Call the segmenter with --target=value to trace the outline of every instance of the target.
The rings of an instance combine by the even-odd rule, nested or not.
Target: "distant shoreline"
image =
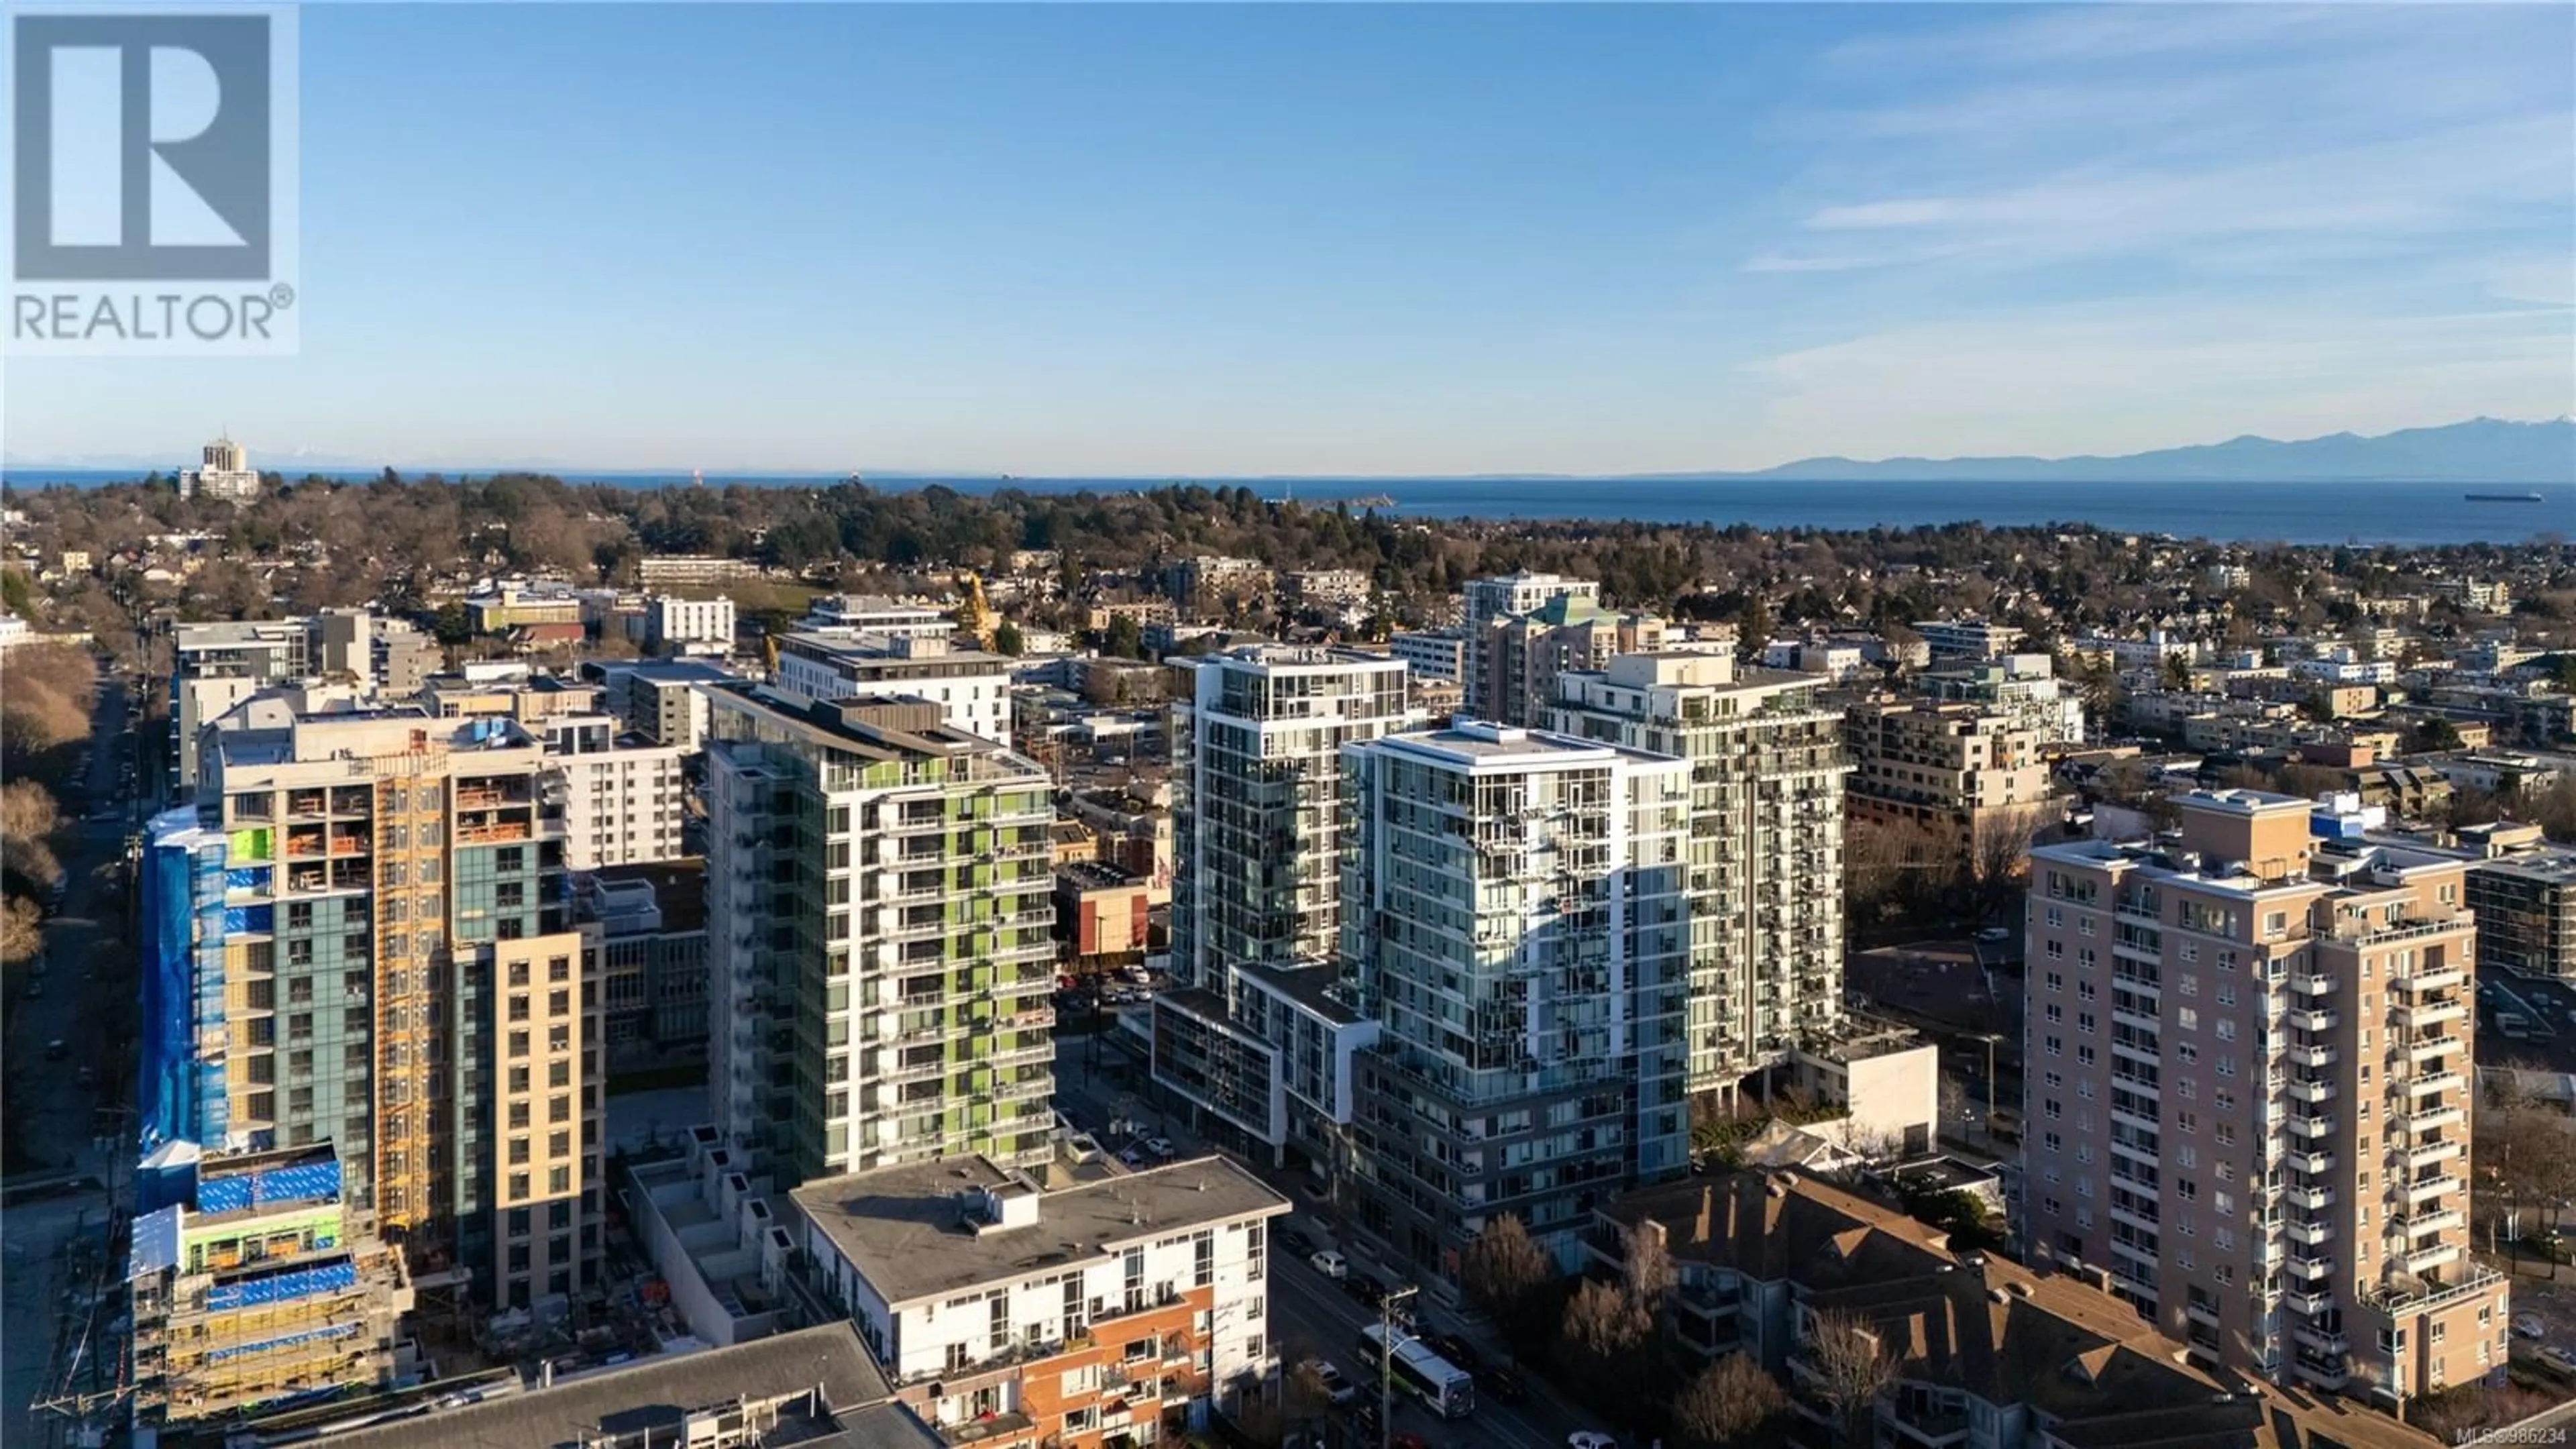
[[[2023,482],[1612,479],[1568,480],[1533,477],[1488,479],[1385,478],[1204,480],[1206,488],[1247,489],[1268,501],[1289,493],[1301,509],[1345,508],[1406,524],[1468,523],[1560,527],[1602,522],[1844,532],[1976,524],[1992,528],[2093,528],[2117,534],[2255,544],[2402,546],[2532,543],[2576,530],[2576,484],[2534,484],[2508,479],[2470,480],[2467,489],[2544,493],[2544,504],[2512,508],[2464,506],[2461,485],[2450,481],[2342,480],[2256,485],[2227,480],[2145,478],[2127,486]],[[893,493],[942,486],[973,495],[1012,489],[1038,496],[1127,493],[1173,487],[1169,478],[1065,479],[879,475],[868,486]],[[97,486],[140,476],[120,469],[0,475],[15,486]],[[687,474],[559,473],[567,482],[630,489],[691,486]],[[829,487],[845,475],[708,476],[706,486]],[[339,470],[315,475],[359,483],[379,470]],[[1395,507],[1371,507],[1365,499],[1392,495]],[[491,477],[490,473],[459,473],[450,482]]]

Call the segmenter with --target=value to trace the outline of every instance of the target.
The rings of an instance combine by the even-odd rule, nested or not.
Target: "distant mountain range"
[[[1670,480],[2107,483],[2173,481],[2272,483],[2385,480],[2436,483],[2532,484],[2576,482],[2576,418],[2520,422],[2485,418],[2366,437],[2346,432],[2291,442],[2246,435],[2223,442],[2115,456],[1849,459],[1842,457],[1811,458],[1753,471],[1701,471],[1619,476]],[[552,472],[572,479],[686,477],[690,469],[589,468],[555,459],[450,461],[443,468],[450,476],[510,469]],[[22,473],[58,469],[135,472],[185,466],[175,459],[134,453],[6,458],[6,468]],[[307,470],[373,472],[384,464],[352,456],[305,450],[264,455],[253,443],[254,464],[292,476]],[[862,469],[862,476],[894,483],[1001,478],[988,470]],[[848,471],[781,468],[703,470],[712,482],[737,478],[837,480]],[[1296,483],[1305,475],[1199,476],[1207,483]],[[1576,475],[1522,473],[1469,475],[1491,481],[1555,481]],[[1346,475],[1325,481],[1403,483],[1406,475]],[[397,465],[406,475],[434,470],[416,462]]]
[[[2366,437],[2346,432],[2292,442],[2245,435],[2220,443],[2165,449],[2121,456],[1926,458],[1905,457],[1866,461],[1836,457],[1812,458],[1752,472],[1673,475],[1716,478],[1839,481],[2114,482],[2203,480],[2257,483],[2383,480],[2476,483],[2560,483],[2576,481],[2576,418],[2518,422],[2487,418]]]

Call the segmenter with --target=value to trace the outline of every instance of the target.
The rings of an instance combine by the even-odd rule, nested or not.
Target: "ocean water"
[[[2527,542],[2576,533],[2576,484],[2474,485],[2393,481],[2255,484],[2198,480],[2116,483],[1934,482],[1531,478],[1301,479],[1195,480],[1313,504],[1391,497],[1391,516],[1424,519],[1593,519],[1858,530],[1976,522],[1998,527],[2085,523],[2111,531],[2257,543],[2400,545]],[[889,491],[937,484],[973,494],[1012,488],[1034,493],[1122,492],[1166,486],[1174,479],[958,478],[870,475],[869,485]],[[92,486],[136,475],[104,470],[9,470],[0,478],[16,487]],[[840,481],[832,475],[707,475],[707,485],[818,487]],[[688,475],[566,471],[565,478],[635,487],[686,486]],[[2541,493],[2541,502],[2469,502],[2467,492]],[[369,471],[330,475],[369,478]]]

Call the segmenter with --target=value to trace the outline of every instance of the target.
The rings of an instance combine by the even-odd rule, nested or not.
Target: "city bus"
[[[1358,1349],[1372,1370],[1382,1362],[1391,1363],[1396,1386],[1413,1395],[1445,1418],[1453,1419],[1467,1416],[1475,1407],[1475,1390],[1472,1375],[1447,1361],[1420,1339],[1396,1332],[1392,1356],[1386,1355],[1386,1330],[1376,1323],[1362,1327]]]

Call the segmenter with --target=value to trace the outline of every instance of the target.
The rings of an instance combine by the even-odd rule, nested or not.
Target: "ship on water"
[[[2537,491],[2500,493],[2470,492],[2464,495],[2467,502],[2496,502],[2537,503],[2545,501],[2543,494]]]

